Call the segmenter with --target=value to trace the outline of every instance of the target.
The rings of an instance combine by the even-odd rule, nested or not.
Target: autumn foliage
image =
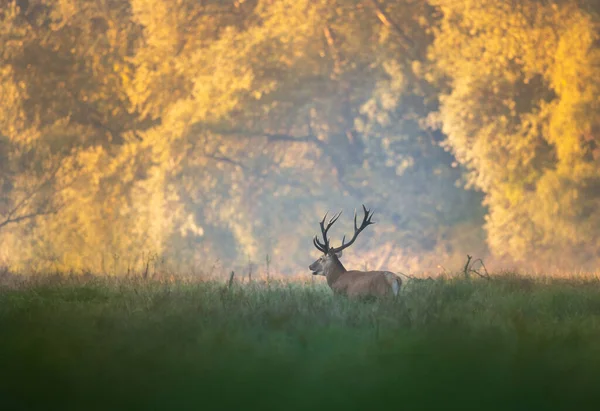
[[[598,2],[590,0],[521,1],[499,0],[218,0],[17,0],[0,0],[0,260],[22,268],[88,270],[107,273],[135,266],[150,252],[183,267],[220,260],[241,264],[264,262],[267,254],[277,269],[290,272],[311,262],[311,238],[324,211],[345,208],[342,229],[349,231],[351,210],[363,203],[375,209],[377,223],[365,234],[348,263],[400,270],[454,268],[467,252],[508,262],[549,267],[591,268],[597,265],[600,248],[600,66]]]

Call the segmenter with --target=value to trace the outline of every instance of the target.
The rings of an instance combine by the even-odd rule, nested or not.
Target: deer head
[[[344,235],[341,246],[336,248],[331,247],[327,236],[327,232],[331,227],[340,217],[342,210],[331,218],[325,227],[325,221],[327,217],[327,212],[320,223],[321,231],[323,238],[323,243],[318,239],[316,234],[313,239],[313,243],[317,249],[323,253],[321,257],[310,265],[309,268],[314,275],[322,275],[327,277],[335,273],[341,273],[347,271],[339,260],[342,255],[342,251],[352,245],[360,233],[369,225],[374,224],[371,220],[373,213],[363,205],[364,216],[360,228],[357,224],[357,215],[355,209],[354,216],[354,235],[347,244]]]

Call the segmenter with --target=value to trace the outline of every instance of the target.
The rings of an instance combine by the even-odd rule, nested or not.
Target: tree
[[[447,137],[446,146],[470,171],[469,185],[483,191],[488,212],[486,225],[489,245],[496,254],[508,256],[519,261],[534,260],[549,265],[570,266],[596,262],[600,244],[595,233],[598,222],[599,181],[598,166],[598,104],[594,96],[598,94],[598,57],[597,38],[598,10],[593,8],[591,2],[577,1],[535,2],[513,2],[490,0],[457,2],[429,1],[444,14],[431,53],[436,69],[432,76],[442,90],[439,113],[434,119]]]
[[[480,211],[476,197],[453,186],[460,173],[451,167],[453,159],[438,146],[439,136],[432,137],[419,127],[419,119],[431,109],[423,100],[432,98],[423,78],[418,83],[418,58],[422,58],[430,37],[424,33],[430,9],[417,2],[362,3],[353,1],[325,2],[284,2],[252,4],[247,24],[219,23],[218,35],[204,44],[182,49],[156,46],[158,37],[180,41],[187,45],[185,25],[175,17],[143,25],[152,28],[147,43],[137,51],[137,67],[149,67],[158,52],[162,62],[149,77],[145,68],[139,72],[146,78],[185,78],[193,87],[179,87],[179,101],[150,100],[145,109],[160,114],[160,137],[172,140],[170,157],[187,159],[175,176],[191,180],[184,185],[194,191],[180,194],[203,229],[215,235],[216,226],[228,225],[240,252],[258,260],[260,250],[290,260],[302,261],[312,245],[300,238],[310,238],[317,217],[325,207],[353,207],[363,201],[381,207],[383,214],[392,216],[387,223],[394,227],[401,221],[408,222],[401,237],[381,225],[381,230],[388,232],[386,241],[399,240],[413,250],[436,247],[440,217],[447,219],[449,225],[467,218],[471,210]],[[469,206],[456,213],[438,206],[449,193]],[[197,12],[169,10],[175,16],[201,15],[201,6],[194,2]],[[386,15],[407,15],[403,29]],[[426,235],[410,239],[405,234],[427,226]],[[161,2],[143,2],[147,10],[164,7]],[[416,33],[410,45],[406,45],[406,34],[397,30]],[[428,196],[421,194],[426,184],[437,187]],[[269,242],[276,247],[265,249],[263,237],[281,240]],[[394,119],[381,126],[376,123],[385,116]],[[289,220],[290,215],[302,215],[302,220]],[[175,28],[168,22],[173,19],[181,22]],[[390,94],[384,91],[390,83],[394,88]],[[290,233],[283,242],[281,231]],[[198,20],[191,27],[204,27]],[[195,144],[198,138],[204,139],[204,144]],[[159,83],[147,80],[151,87]],[[212,187],[208,192],[199,188]]]
[[[387,256],[426,251],[435,265],[459,225],[478,231],[482,212],[479,195],[454,186],[462,171],[453,165],[454,158],[440,147],[443,135],[422,128],[422,120],[437,107],[436,92],[424,77],[427,47],[433,39],[430,27],[436,23],[436,9],[419,1],[307,1],[238,1],[96,0],[85,2],[36,0],[19,9],[13,1],[11,17],[4,16],[5,42],[17,42],[6,49],[2,67],[12,73],[8,84],[23,92],[15,99],[36,138],[36,147],[50,156],[61,156],[61,169],[56,175],[60,213],[36,220],[35,227],[14,226],[2,241],[6,249],[19,250],[14,256],[27,264],[115,272],[134,261],[142,252],[153,251],[179,261],[205,263],[207,259],[262,260],[268,252],[283,270],[304,265],[316,223],[326,208],[353,208],[364,202],[378,210],[383,219],[365,239],[368,249],[387,244]],[[11,132],[11,140],[24,138],[24,130]]]

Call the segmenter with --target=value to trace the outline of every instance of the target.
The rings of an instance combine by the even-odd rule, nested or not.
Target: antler
[[[364,215],[363,220],[360,227],[357,227],[357,215],[355,209],[354,216],[354,234],[351,240],[347,243],[345,243],[345,235],[343,238],[341,247],[335,248],[331,248],[330,250],[335,253],[337,253],[352,245],[360,233],[369,225],[374,224],[371,220],[374,213],[367,209],[363,204],[362,206],[364,211]]]
[[[329,221],[326,228],[325,225],[325,221],[328,213],[326,213],[320,223],[321,230],[323,237],[324,243],[321,243],[318,239],[316,234],[313,239],[313,243],[318,250],[326,254],[330,250],[329,240],[327,237],[327,233],[331,226],[335,223],[342,213],[341,211],[333,216]]]

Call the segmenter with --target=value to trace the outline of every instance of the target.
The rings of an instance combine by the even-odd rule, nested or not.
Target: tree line
[[[598,0],[179,0],[0,0],[0,258],[22,268],[90,270],[101,273],[136,264],[142,254],[153,253],[183,265],[209,265],[213,261],[262,262],[267,254],[283,272],[306,266],[312,248],[311,239],[325,210],[346,209],[345,227],[351,229],[350,210],[364,203],[376,210],[376,223],[364,237],[354,261],[409,269],[453,265],[468,252],[522,264],[533,262],[542,266],[594,267],[600,251],[600,54]]]

